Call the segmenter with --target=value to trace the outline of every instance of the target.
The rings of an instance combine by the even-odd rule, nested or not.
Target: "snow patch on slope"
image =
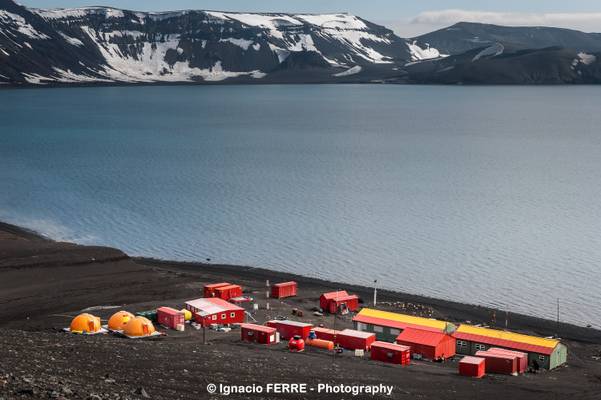
[[[234,38],[227,38],[225,39],[221,39],[218,41],[223,42],[228,42],[241,48],[246,51],[248,50],[251,45],[253,45],[254,41],[250,40]],[[255,48],[254,45],[253,48]]]
[[[62,32],[59,32],[60,35],[70,44],[74,46],[78,46],[80,47],[84,46],[84,43],[80,40],[76,38],[71,37]]]
[[[579,54],[578,52],[578,57],[576,60],[581,63],[587,65],[593,64],[597,59],[595,55],[582,52],[580,52]]]
[[[448,55],[441,55],[439,51],[435,48],[429,46],[431,45],[426,44],[427,48],[422,48],[418,45],[416,41],[411,42],[413,43],[407,43],[411,54],[412,60],[415,61],[434,59],[442,57],[446,57]]]
[[[479,52],[472,60],[473,63],[483,57],[495,57],[500,55],[503,54],[504,50],[505,50],[504,46],[500,43],[496,43]]]
[[[6,24],[14,26],[17,31],[26,36],[32,39],[43,40],[50,39],[50,37],[38,31],[31,25],[21,16],[4,10],[0,10],[0,22],[6,23]]]
[[[362,67],[360,66],[354,66],[345,71],[332,75],[335,77],[342,77],[351,76],[359,73],[362,71]]]
[[[108,19],[113,18],[123,18],[125,15],[122,10],[108,7],[83,7],[79,8],[75,8],[67,9],[63,8],[49,9],[32,9],[30,10],[48,21],[66,19],[80,19],[92,14],[103,15]]]

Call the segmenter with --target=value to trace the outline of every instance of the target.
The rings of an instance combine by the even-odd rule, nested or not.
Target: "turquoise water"
[[[295,86],[131,87],[0,91],[0,220],[24,225],[57,239],[114,246],[133,254],[172,259],[240,263],[366,285],[377,279],[387,288],[486,305],[554,318],[556,299],[561,298],[563,321],[601,326],[601,120],[599,87],[509,87],[339,86]]]

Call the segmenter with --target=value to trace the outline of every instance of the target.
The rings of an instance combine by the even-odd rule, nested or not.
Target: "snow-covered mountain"
[[[396,36],[391,30],[348,14],[258,14],[192,10],[154,13],[129,11],[105,7],[48,10],[24,8],[8,0],[0,0],[0,82],[32,84],[118,82],[130,83],[153,82],[290,81],[345,81],[357,75],[379,78],[396,75],[399,67],[409,61],[423,58],[428,51],[422,52],[416,44],[410,47],[407,41]]]

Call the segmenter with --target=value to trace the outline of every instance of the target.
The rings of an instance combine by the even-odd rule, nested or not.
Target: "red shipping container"
[[[214,293],[215,291],[215,296],[224,300],[229,300],[229,299],[242,296],[242,287],[238,285],[229,285],[215,288]]]
[[[306,339],[309,335],[311,328],[312,330],[313,325],[305,323],[295,321],[285,320],[274,320],[266,322],[266,325],[270,327],[276,328],[279,333],[280,333],[281,339],[288,339],[292,338],[296,335],[300,336],[302,339]]]
[[[219,298],[201,298],[203,299],[192,300],[185,303],[185,308],[191,312],[195,321],[205,327],[214,324],[224,325],[231,324],[243,323],[245,318],[245,309]]]
[[[494,352],[496,353],[514,355],[518,357],[518,373],[525,373],[528,367],[528,355],[529,354],[525,353],[506,349],[498,348],[490,348],[486,351],[490,352]]]
[[[184,314],[180,311],[169,307],[161,307],[157,309],[157,322],[161,325],[171,329],[177,329],[177,325],[185,325],[185,318]]]
[[[276,343],[276,329],[271,327],[261,325],[251,324],[241,324],[241,338],[243,341],[254,342],[261,344],[272,344]]]
[[[312,329],[315,333],[318,339],[332,341],[332,342],[336,343],[336,338],[340,331],[330,329],[326,328],[317,327]]]
[[[486,373],[491,373],[511,375],[518,375],[518,357],[514,355],[504,354],[485,351],[477,351],[475,355],[486,359],[485,365],[485,369]]]
[[[401,332],[395,341],[399,344],[411,347],[411,354],[419,354],[424,358],[432,360],[447,358],[454,356],[456,352],[456,341],[454,337],[441,332],[436,332],[412,328],[407,328]]]
[[[207,298],[214,297],[215,297],[215,289],[219,288],[220,287],[228,286],[232,285],[230,283],[222,282],[223,283],[219,283],[209,284],[204,286],[203,297]]]
[[[297,294],[297,282],[291,281],[290,282],[278,283],[273,286],[271,292],[271,297],[277,299],[296,296]]]
[[[479,357],[466,356],[461,359],[459,363],[459,374],[465,376],[480,378],[485,375],[485,358]]]
[[[348,329],[339,332],[336,337],[336,344],[337,344],[346,349],[352,350],[356,350],[361,349],[366,351],[370,349],[372,343],[376,341],[376,337],[375,333],[371,333],[367,332],[359,331]]]
[[[371,353],[371,359],[374,360],[390,363],[404,365],[410,365],[410,349],[408,346],[404,346],[386,342],[376,341],[372,343],[370,351]]]

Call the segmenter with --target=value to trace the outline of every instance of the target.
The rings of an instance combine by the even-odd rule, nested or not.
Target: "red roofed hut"
[[[161,307],[157,309],[157,322],[161,325],[171,329],[177,329],[177,326],[180,325],[184,326],[185,322],[185,316],[183,312],[169,307]]]
[[[404,365],[410,365],[410,347],[381,341],[376,341],[371,344],[371,359],[374,360],[390,363]]]
[[[272,286],[271,295],[272,298],[280,299],[283,298],[292,297],[297,295],[297,282],[293,281],[288,282],[279,283]]]
[[[326,312],[330,313],[335,314],[339,312],[347,310],[352,312],[357,310],[359,307],[359,299],[357,295],[350,295],[345,291],[337,291],[325,293],[320,296],[320,308]]]
[[[459,374],[463,376],[467,376],[479,378],[483,377],[485,374],[485,358],[480,357],[466,356],[461,359],[459,363]]]
[[[344,330],[339,332],[336,336],[336,344],[337,344],[346,349],[353,350],[369,350],[372,344],[372,343],[376,341],[376,335],[373,333],[366,332],[349,329]]]
[[[267,344],[267,345],[276,343],[276,335],[277,331],[275,328],[261,325],[251,324],[241,324],[241,340],[251,342],[255,342],[261,344]]]
[[[192,300],[185,303],[185,308],[191,312],[195,321],[203,326],[208,326],[212,324],[218,324],[222,325],[239,323],[243,323],[245,318],[245,309],[219,298],[201,298],[203,299]]]
[[[419,354],[424,358],[432,360],[442,359],[451,357],[455,355],[456,346],[454,337],[441,332],[436,332],[412,328],[407,328],[400,333],[395,341],[399,344],[411,347],[412,354]]]
[[[266,325],[270,327],[276,328],[280,335],[282,339],[288,339],[292,338],[297,335],[303,339],[307,339],[313,326],[313,325],[305,323],[295,321],[285,320],[274,320],[266,322]]]
[[[233,298],[241,297],[243,293],[241,286],[237,285],[229,285],[227,286],[223,286],[215,288],[214,293],[215,291],[215,296],[224,300],[229,300]]]
[[[220,287],[229,286],[232,284],[225,282],[221,282],[223,283],[219,283],[209,284],[204,286],[203,295],[206,298],[215,297],[215,289],[219,288]]]

